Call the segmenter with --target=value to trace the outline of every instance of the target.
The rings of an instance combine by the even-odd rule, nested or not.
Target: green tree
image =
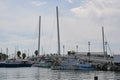
[[[22,51],[17,51],[17,57],[20,58],[21,52]]]
[[[3,61],[4,60],[6,60],[8,56],[6,54],[2,54]]]
[[[75,51],[72,51],[71,54],[74,55],[75,55]]]
[[[8,55],[1,53],[0,54],[0,60],[6,60],[8,57]]]
[[[68,51],[68,55],[72,54],[71,53],[71,51]]]
[[[34,52],[37,57],[38,55],[38,50],[34,50],[36,51]]]
[[[68,51],[68,55],[75,55],[75,51]]]
[[[26,58],[26,54],[24,52],[22,55],[23,60],[24,59]]]

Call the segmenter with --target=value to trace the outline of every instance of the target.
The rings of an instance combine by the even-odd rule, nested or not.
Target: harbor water
[[[108,71],[79,71],[75,70],[77,71],[73,70],[53,70],[46,68],[30,67],[28,68],[0,68],[0,80],[94,80],[94,77],[95,75],[98,76],[98,80],[120,80],[120,72]]]

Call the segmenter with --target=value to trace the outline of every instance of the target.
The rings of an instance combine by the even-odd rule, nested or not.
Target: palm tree
[[[71,51],[68,51],[68,55],[71,55]]]
[[[6,60],[8,57],[9,56],[0,52],[0,60]]]
[[[75,55],[75,52],[73,51],[68,51],[68,55]]]
[[[23,60],[24,58],[25,60],[26,55],[24,52],[22,55]]]
[[[71,54],[74,55],[75,55],[75,51],[72,51]]]
[[[22,51],[17,51],[17,57],[20,58],[21,52]]]
[[[36,51],[34,52],[37,57],[38,55],[38,50],[34,50]]]

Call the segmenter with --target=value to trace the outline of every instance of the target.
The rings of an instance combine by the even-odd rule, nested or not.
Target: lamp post
[[[90,41],[88,41],[88,51],[87,55],[89,58],[89,63],[90,61],[90,54],[91,56],[90,51]]]

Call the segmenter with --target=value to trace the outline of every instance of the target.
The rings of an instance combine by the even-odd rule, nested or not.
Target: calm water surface
[[[0,80],[94,80],[94,76],[97,75],[99,79],[97,80],[120,80],[120,72],[116,72],[104,71],[74,71],[70,70],[72,71],[67,71],[53,70],[45,68],[42,68],[32,67],[30,68],[0,68]]]

